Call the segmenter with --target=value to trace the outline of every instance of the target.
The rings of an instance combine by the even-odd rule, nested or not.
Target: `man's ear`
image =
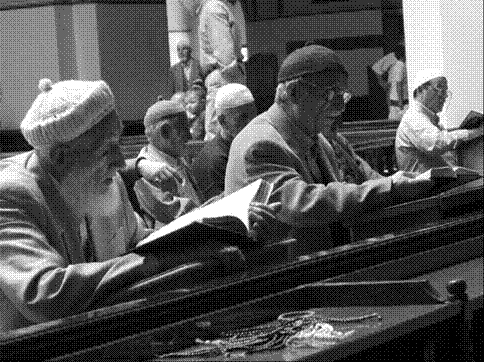
[[[287,86],[286,90],[287,94],[287,95],[292,103],[296,104],[300,97],[300,91],[301,93],[300,86],[300,82],[290,82]]]
[[[160,129],[160,133],[161,137],[165,139],[169,139],[172,130],[172,126],[169,121],[164,121],[161,126]]]
[[[49,157],[52,163],[60,166],[64,166],[66,163],[68,158],[67,154],[70,148],[66,145],[64,144],[60,144],[55,146],[51,149],[49,153]]]

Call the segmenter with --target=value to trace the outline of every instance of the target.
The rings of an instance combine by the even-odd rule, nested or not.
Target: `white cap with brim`
[[[114,97],[108,85],[103,81],[89,81],[71,80],[59,82],[54,84],[48,79],[41,79],[38,86],[41,92],[37,97],[21,123],[20,128],[23,135],[29,144],[36,149],[63,143],[70,141],[81,135],[98,123],[115,108]]]
[[[222,110],[238,107],[242,105],[254,102],[254,98],[250,90],[245,86],[241,84],[236,83],[232,83],[224,86],[220,88],[217,92],[215,99],[215,110],[219,115]]]
[[[435,68],[429,68],[431,69],[426,69],[418,71],[413,81],[412,86],[412,91],[416,90],[418,87],[431,80],[435,78],[442,77],[444,77],[444,73],[441,69]]]

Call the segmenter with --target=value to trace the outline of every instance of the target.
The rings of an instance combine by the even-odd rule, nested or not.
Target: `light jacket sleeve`
[[[139,280],[153,275],[163,267],[162,262],[152,256],[140,256],[132,253],[103,262],[95,262],[70,264],[64,241],[58,243],[58,249],[54,248],[43,230],[44,226],[39,226],[37,213],[49,214],[41,205],[21,196],[16,198],[8,199],[4,197],[0,200],[0,287],[3,292],[26,318],[34,322],[42,322],[79,313],[88,309],[91,304],[101,301],[111,294]],[[64,252],[61,247],[64,242]]]
[[[375,180],[370,180],[359,185],[347,183],[333,182],[326,184],[315,184],[306,182],[298,170],[303,167],[297,156],[277,143],[267,140],[257,142],[248,148],[244,155],[245,171],[250,182],[261,178],[275,185],[269,202],[281,201],[283,206],[281,211],[278,215],[278,219],[287,224],[297,227],[304,227],[321,225],[340,220],[358,216],[365,212],[371,212],[383,206],[391,205],[394,198],[391,178],[382,178]]]

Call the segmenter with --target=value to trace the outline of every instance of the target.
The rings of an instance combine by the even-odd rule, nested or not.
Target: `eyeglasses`
[[[301,82],[308,85],[317,90],[317,93],[323,96],[327,94],[328,100],[330,103],[336,96],[340,96],[343,98],[344,104],[347,104],[350,100],[352,96],[352,95],[347,89],[343,89],[339,87],[335,86],[326,88],[323,88],[314,83],[304,79],[301,79]]]
[[[431,85],[431,88],[435,90],[437,92],[441,94],[446,94],[446,98],[451,98],[452,96],[452,92],[448,90],[447,86],[441,85],[437,84],[439,85]]]

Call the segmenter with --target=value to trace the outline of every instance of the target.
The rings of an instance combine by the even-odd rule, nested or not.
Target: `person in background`
[[[192,140],[204,140],[205,132],[204,121],[205,123],[205,113],[206,93],[203,81],[201,80],[196,80],[193,85],[191,89],[187,92],[184,101],[188,119]]]
[[[243,85],[235,83],[223,86],[217,93],[215,101],[215,109],[220,128],[216,136],[210,141],[205,144],[201,151],[192,162],[192,171],[201,192],[204,201],[210,200],[209,199],[224,192],[224,181],[229,152],[232,141],[236,136],[247,124],[251,120],[257,115],[254,99],[249,89]]]
[[[404,115],[397,129],[395,143],[395,150],[398,168],[405,171],[421,173],[431,168],[447,166],[457,166],[457,160],[453,152],[460,143],[479,137],[483,137],[483,123],[480,128],[468,130],[464,129],[446,130],[440,122],[439,114],[443,109],[445,102],[450,99],[451,94],[448,90],[447,80],[440,69],[425,69],[418,72],[412,85],[413,93],[413,102]]]
[[[202,198],[195,181],[192,176],[187,161],[182,157],[187,141],[191,139],[186,112],[183,106],[173,101],[162,100],[157,102],[148,109],[144,119],[145,133],[149,142],[140,152],[137,158],[137,163],[146,160],[169,165],[177,171],[175,188],[164,188],[157,185],[156,180],[149,180],[142,178],[135,183],[135,191],[141,207],[147,214],[151,222],[164,225],[193,209],[201,205]]]
[[[123,127],[115,108],[114,97],[106,82],[72,80],[53,83],[46,78],[39,82],[40,93],[30,108],[20,126],[23,135],[34,150],[0,161],[0,251],[0,332],[81,313],[113,302],[113,296],[122,301],[131,296],[127,288],[150,277],[145,293],[159,293],[176,288],[171,277],[183,272],[176,268],[197,261],[218,261],[230,271],[244,263],[244,257],[238,249],[218,251],[205,247],[186,252],[155,255],[148,253],[141,255],[128,251],[150,232],[130,206],[122,180],[117,172],[125,163],[118,144]],[[197,278],[211,278],[214,270],[208,270]],[[97,221],[99,215],[107,217]],[[262,223],[260,219],[253,223]]]
[[[201,67],[205,76],[205,83],[207,91],[205,121],[205,140],[209,142],[217,133],[218,127],[214,106],[215,99],[218,89],[227,84],[232,83],[246,84],[246,72],[244,62],[248,61],[248,54],[246,42],[246,25],[243,11],[239,0],[207,0],[202,4],[199,16],[199,38]]]
[[[382,177],[354,152],[347,140],[338,131],[340,116],[345,109],[344,99],[348,85],[348,75],[343,63],[332,50],[318,45],[312,45],[295,50],[285,59],[279,71],[275,102],[269,110],[257,116],[236,136],[231,145],[225,178],[225,193],[229,194],[260,178],[273,184],[273,190],[268,202],[281,202],[282,208],[276,216],[281,225],[277,239],[292,237],[297,239],[297,254],[324,250],[346,242],[341,223],[390,205],[422,195],[432,187],[432,181],[414,179],[401,172],[388,177]]]
[[[179,62],[172,66],[169,71],[167,89],[167,97],[169,98],[174,94],[178,92],[185,92],[190,89],[194,80],[202,78],[202,73],[199,61],[192,57],[192,48],[187,40],[180,40],[177,45],[177,51]]]
[[[407,76],[405,60],[405,51],[404,40],[395,47],[394,51],[381,59],[371,67],[376,74],[382,87],[386,90],[387,100],[389,111],[388,118],[392,120],[400,120],[408,107],[408,93]]]

